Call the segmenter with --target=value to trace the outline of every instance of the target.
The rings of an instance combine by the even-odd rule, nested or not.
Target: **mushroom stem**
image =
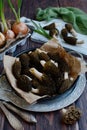
[[[43,67],[44,67],[44,66],[46,62],[47,61],[41,60],[40,62]]]
[[[81,41],[77,40],[76,43],[77,44],[83,44],[84,42],[84,40],[79,40]]]
[[[37,48],[36,51],[38,51],[38,53],[40,53],[45,52],[43,53],[47,54],[47,52]]]
[[[73,36],[76,37],[77,36],[76,31],[72,28],[70,31]]]
[[[77,36],[76,32],[71,24],[67,23],[69,24],[65,24],[65,26],[68,32],[70,32],[75,38]]]
[[[31,91],[33,93],[38,94],[39,93],[39,89],[36,89],[32,88]]]
[[[41,78],[43,75],[43,74],[34,68],[32,68],[29,70],[37,79],[41,80]]]
[[[52,60],[49,61],[52,63],[57,67],[58,67],[58,63]],[[46,63],[46,61],[42,60],[40,62],[43,67],[44,67],[44,66]]]
[[[50,60],[51,62],[55,64],[56,67],[58,67],[58,63],[53,60]]]
[[[68,73],[69,72],[64,72],[64,80],[65,80],[69,78]]]
[[[61,110],[62,114],[66,114],[67,110],[67,109],[64,108]]]
[[[26,75],[23,76],[27,77],[31,82],[32,80],[32,78]]]

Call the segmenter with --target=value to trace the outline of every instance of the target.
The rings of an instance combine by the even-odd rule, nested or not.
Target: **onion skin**
[[[22,22],[15,22],[12,26],[13,33],[14,32],[17,36],[19,34],[26,35],[28,32],[28,28],[26,24]]]
[[[8,29],[4,34],[7,41],[8,40],[16,38],[15,37],[15,33],[11,30]]]

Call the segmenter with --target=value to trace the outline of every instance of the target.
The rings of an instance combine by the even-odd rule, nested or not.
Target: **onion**
[[[5,37],[0,31],[0,48],[2,48],[5,44]]]
[[[16,20],[12,27],[12,29],[16,35],[20,34],[25,35],[28,33],[28,28],[26,24],[20,21],[20,12],[22,1],[23,0],[19,0],[17,1],[18,3],[18,11],[16,11],[13,4],[11,0],[8,0],[8,3],[11,9],[15,16]]]
[[[28,32],[28,28],[26,24],[22,22],[15,22],[12,27],[13,32],[17,35],[19,34],[26,35]]]
[[[4,34],[7,41],[8,40],[15,38],[15,33],[11,30],[8,29]]]

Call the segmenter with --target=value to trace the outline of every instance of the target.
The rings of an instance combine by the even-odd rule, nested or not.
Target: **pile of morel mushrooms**
[[[71,55],[66,52],[64,48],[60,46],[57,39],[54,38],[50,40],[42,46],[41,47],[27,53],[22,54],[17,58],[5,55],[4,58],[4,68],[8,79],[11,85],[24,99],[30,103],[31,103],[44,96],[52,96],[57,95],[63,93],[70,88],[76,79],[79,74],[81,70],[81,67],[80,62],[78,59]]]
[[[18,9],[17,13],[16,11],[13,4],[12,4],[11,0],[8,0],[9,7],[10,7],[14,14],[16,19],[14,20],[9,20],[7,21],[5,17],[4,10],[4,1],[2,0],[0,0],[0,12],[1,16],[0,14],[1,19],[0,26],[0,52],[4,51],[7,47],[8,47],[15,41],[26,36],[30,30],[26,25],[26,24],[20,21],[20,14],[21,0],[18,0]]]

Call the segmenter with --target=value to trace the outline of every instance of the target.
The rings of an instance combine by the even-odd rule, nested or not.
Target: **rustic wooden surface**
[[[37,124],[29,124],[20,119],[24,127],[24,130],[87,130],[87,103],[86,105],[87,99],[87,85],[82,95],[74,104],[82,110],[82,116],[78,123],[77,124],[70,126],[65,125],[60,122],[60,111],[51,112],[47,113],[33,113],[35,116],[37,120]],[[45,8],[49,6],[61,7],[64,6],[64,7],[68,6],[77,7],[81,9],[86,12],[87,12],[87,0],[54,0],[22,0],[21,15],[29,18],[35,19],[36,11],[38,7]],[[13,130],[13,129],[9,124],[3,113],[0,110],[0,130]],[[41,45],[37,45],[39,44],[32,42],[29,38],[26,43],[23,47],[17,47],[16,52],[20,52],[25,49],[28,48],[38,47]],[[6,18],[11,19],[9,18],[14,18],[14,17],[11,10],[8,7],[7,0],[5,0],[5,10]],[[17,7],[17,3],[16,0],[11,0],[14,2],[15,6],[16,7]],[[1,71],[3,67],[2,63],[0,63],[0,71]],[[84,58],[87,59],[87,57]]]

